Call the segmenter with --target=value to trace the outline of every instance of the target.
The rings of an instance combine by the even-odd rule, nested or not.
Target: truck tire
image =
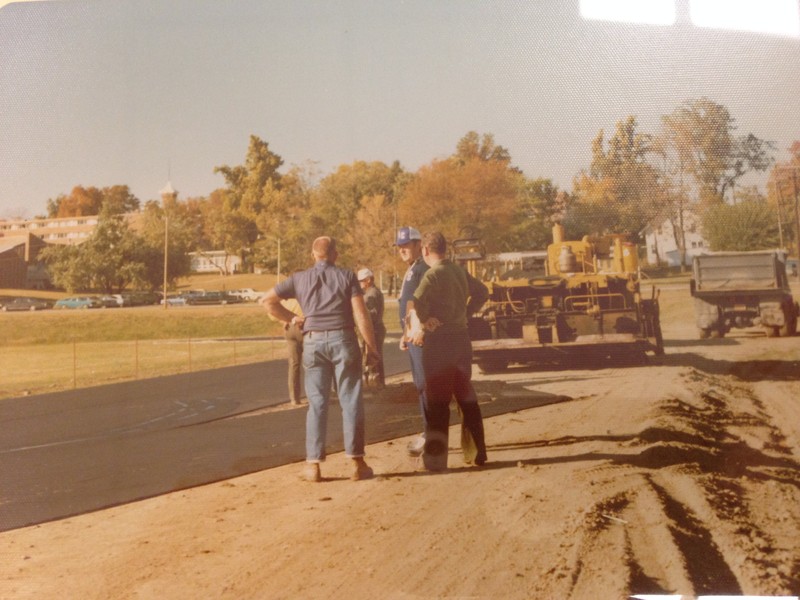
[[[779,333],[779,327],[771,326],[764,326],[765,332],[767,337],[769,338],[778,337]]]
[[[711,334],[711,330],[707,328],[700,328],[698,329],[699,333],[699,338],[702,339],[707,339],[709,338]]]
[[[794,311],[787,311],[787,309],[784,309],[784,325],[779,328],[779,335],[782,337],[789,337],[795,335],[797,326],[797,315]],[[786,314],[788,312],[791,314]]]
[[[724,337],[724,330],[720,328],[713,328],[709,330],[709,334],[711,338],[715,338],[719,339]]]

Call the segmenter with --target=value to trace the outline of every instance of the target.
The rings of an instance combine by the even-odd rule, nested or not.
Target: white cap
[[[363,268],[358,271],[357,276],[358,281],[362,281],[368,278],[373,277],[373,273],[370,269],[366,268]]]

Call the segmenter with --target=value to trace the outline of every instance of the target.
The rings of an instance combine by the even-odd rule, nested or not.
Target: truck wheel
[[[787,321],[786,320],[786,324],[781,327],[779,331],[781,337],[790,337],[797,333],[797,317],[793,317]]]
[[[789,337],[795,335],[797,326],[797,317],[795,314],[787,315],[784,312],[784,318],[785,324],[779,328],[779,335],[782,337]]]
[[[779,333],[779,329],[778,327],[770,326],[766,326],[764,327],[766,335],[769,338],[778,337]]]
[[[662,331],[660,326],[660,322],[656,322],[656,328],[655,332],[656,344],[655,355],[660,356],[665,354],[664,343]]]
[[[706,339],[710,337],[711,331],[710,329],[704,328],[699,328],[699,338],[702,339]]]
[[[506,361],[498,359],[485,359],[477,362],[477,365],[482,374],[487,374],[498,373],[507,370],[508,364]]]
[[[714,328],[709,331],[709,333],[711,338],[723,338],[724,336],[724,331],[718,328]]]

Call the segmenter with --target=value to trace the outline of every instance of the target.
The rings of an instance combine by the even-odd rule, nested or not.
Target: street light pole
[[[165,311],[167,309],[169,304],[167,300],[168,272],[168,216],[165,214],[164,256],[164,265],[163,288],[163,299]]]

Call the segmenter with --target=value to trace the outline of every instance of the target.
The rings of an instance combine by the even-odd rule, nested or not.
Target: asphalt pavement
[[[304,460],[305,408],[288,408],[287,365],[283,359],[231,367],[0,401],[0,532],[96,510]],[[408,394],[366,394],[367,444],[418,433],[422,423],[412,389]],[[518,397],[498,400],[481,407],[485,417],[545,403],[541,399]],[[386,376],[398,375],[408,370],[407,357],[390,338],[385,346]],[[340,411],[334,408],[328,418],[328,453],[343,451]]]

